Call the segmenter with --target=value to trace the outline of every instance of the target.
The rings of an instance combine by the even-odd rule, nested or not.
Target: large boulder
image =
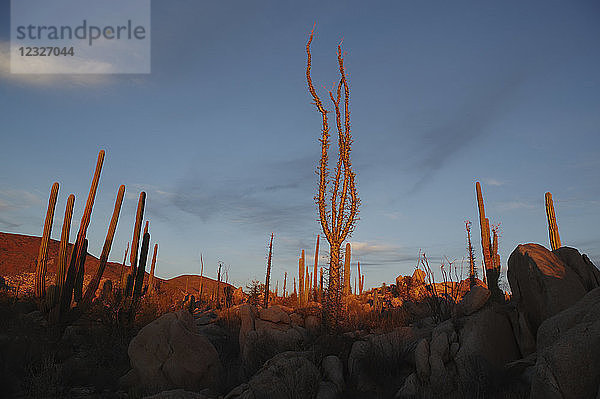
[[[175,313],[168,313],[155,320],[141,329],[137,336],[132,339],[128,348],[128,353],[132,369],[121,380],[121,384],[127,387],[141,386],[150,391],[178,388],[197,391],[206,388],[213,388],[218,386],[220,375],[222,368],[217,351],[207,338],[195,331],[195,324],[192,315],[184,309]]]
[[[225,398],[230,399],[282,399],[286,398],[313,399],[317,396],[320,384],[320,373],[316,366],[309,360],[310,354],[302,352],[285,352],[279,354],[267,361],[261,369],[251,378],[247,384],[243,384],[230,392]]]
[[[492,307],[488,307],[465,318],[463,326],[459,333],[459,340],[460,348],[454,358],[459,379],[459,383],[471,385],[463,388],[484,387],[489,384],[493,374],[504,367],[506,363],[522,358],[515,338],[510,321],[507,315]]]
[[[178,389],[174,390],[164,391],[157,394],[151,396],[147,396],[143,399],[208,399],[208,397],[204,395],[199,393],[186,391],[182,389]]]
[[[290,322],[290,317],[279,305],[275,305],[265,309],[261,308],[259,311],[259,317],[260,319],[274,323],[278,323],[289,324]]]
[[[541,398],[556,399],[594,398],[598,391],[600,383],[600,288],[595,288],[574,305],[567,309],[544,321],[538,330],[537,339],[537,360],[531,388],[531,399]]]
[[[518,245],[509,257],[507,274],[513,295],[513,299],[517,306],[517,310],[524,315],[526,323],[534,335],[542,322],[546,319],[556,314],[577,302],[587,291],[585,284],[578,273],[558,256],[542,246],[537,244]]]
[[[247,334],[251,331],[255,329],[255,322],[256,314],[258,313],[255,307],[249,304],[242,304],[239,309],[241,323],[239,335],[239,343],[240,351],[242,351],[245,344]]]
[[[462,298],[456,307],[456,314],[460,316],[463,315],[469,315],[475,312],[484,306],[488,300],[491,295],[491,291],[479,285],[474,285]]]
[[[600,270],[597,269],[590,260],[587,255],[580,253],[577,249],[569,247],[562,247],[553,251],[562,261],[575,271],[586,290],[589,291],[600,286]]]

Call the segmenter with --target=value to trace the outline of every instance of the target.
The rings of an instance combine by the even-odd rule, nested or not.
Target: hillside
[[[31,280],[35,271],[41,237],[0,232],[0,276],[5,277],[10,286],[19,284],[27,290],[32,284]],[[180,276],[169,279],[158,279],[162,289],[171,290],[181,293],[185,292],[187,280],[189,277],[188,292],[196,295],[200,284],[200,277],[195,275]],[[59,245],[59,241],[50,240],[48,248],[47,277],[49,284],[54,281]],[[118,282],[121,272],[121,264],[108,262],[103,275],[103,280],[111,279],[113,283]],[[96,273],[100,263],[98,258],[88,253],[85,264],[86,283],[90,280],[92,275]],[[206,293],[211,293],[217,288],[217,281],[207,277],[203,277]],[[150,258],[145,269],[150,269]],[[125,274],[131,269],[125,266]],[[224,288],[227,285],[222,282],[220,287]],[[73,247],[70,243],[69,250]],[[146,278],[150,275],[147,271]],[[161,264],[157,263],[157,269]]]

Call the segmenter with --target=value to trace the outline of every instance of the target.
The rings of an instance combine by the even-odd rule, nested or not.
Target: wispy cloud
[[[23,190],[11,189],[0,189],[0,212],[5,212],[20,209],[26,208],[31,206],[40,204],[41,202],[40,198],[35,194],[28,191]]]
[[[488,185],[495,186],[500,186],[504,185],[504,182],[502,182],[493,178],[485,178],[487,179],[483,179],[483,182]]]
[[[520,200],[510,200],[512,201],[497,202],[493,204],[494,208],[499,211],[512,211],[522,209],[528,210],[537,208],[537,204],[532,201]]]
[[[413,166],[420,176],[411,191],[416,191],[438,171],[461,152],[466,150],[475,140],[488,133],[490,126],[494,123],[507,111],[516,92],[522,85],[525,79],[525,72],[506,75],[501,75],[491,78],[478,90],[467,96],[462,102],[462,106],[449,117],[439,118],[441,122],[421,133],[416,146],[413,150],[414,155]]]

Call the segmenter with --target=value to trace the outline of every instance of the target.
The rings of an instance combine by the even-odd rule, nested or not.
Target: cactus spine
[[[55,284],[61,292],[66,278],[67,264],[68,247],[71,223],[74,205],[75,197],[72,193],[67,200],[63,222],[61,235],[61,239],[59,247],[58,258],[56,273]]]
[[[552,251],[561,247],[561,243],[555,213],[552,196],[551,192],[545,192],[545,205],[547,217],[548,225],[549,237]]]
[[[138,259],[138,251],[140,238],[141,226],[143,219],[144,210],[145,204],[146,194],[143,190],[139,196],[139,197],[136,215],[136,221],[134,227],[130,256],[131,274],[131,279],[135,281],[136,271],[136,267]],[[130,287],[133,288],[133,286],[128,283],[126,291],[126,297],[131,295]]]
[[[84,303],[90,304],[94,297],[107,263],[117,225],[125,191],[125,186],[121,185],[118,191],[110,224],[107,233],[100,258],[99,266],[94,276],[90,282],[87,288],[84,299]]]
[[[44,298],[46,293],[45,284],[45,279],[47,267],[47,263],[48,245],[52,228],[54,213],[59,189],[59,185],[56,181],[51,188],[47,211],[37,260],[35,282],[34,288],[36,297],[42,299]]]
[[[158,248],[158,244],[155,244],[153,252],[150,275],[149,279],[148,290],[149,293],[152,293],[154,289],[155,281],[155,269],[157,254]]]
[[[271,270],[272,252],[272,247],[274,234],[272,233],[270,238],[269,249],[267,264],[266,279],[265,284],[264,303],[264,307],[268,309],[269,301],[270,279]]]
[[[346,243],[345,249],[344,264],[344,285],[343,296],[349,296],[351,292],[351,283],[350,270],[351,248],[350,243]]]

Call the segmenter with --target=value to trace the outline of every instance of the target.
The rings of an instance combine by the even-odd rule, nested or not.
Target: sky
[[[549,246],[543,193],[552,191],[562,245],[574,246],[600,265],[600,156],[600,3],[593,1],[329,1],[238,1],[156,0],[151,3],[151,74],[97,75],[21,75],[9,73],[10,1],[0,0],[0,231],[41,236],[50,188],[54,181],[61,183],[52,237],[59,240],[66,199],[71,192],[76,198],[71,237],[76,235],[99,149],[107,153],[88,233],[90,253],[99,257],[120,183],[127,186],[110,260],[120,262],[132,234],[138,194],[147,191],[146,217],[150,222],[151,241],[159,244],[157,275],[166,278],[199,272],[201,252],[207,276],[215,277],[219,260],[228,267],[229,281],[241,287],[264,278],[269,236],[275,234],[271,282],[282,284],[284,271],[296,276],[300,250],[305,249],[311,265],[316,236],[321,233],[315,202],[321,119],[307,90],[305,45],[314,23],[313,80],[322,97],[338,78],[335,48],[342,39],[349,84],[353,142],[352,157],[361,202],[360,219],[351,238],[353,276],[359,260],[367,288],[393,282],[399,274],[412,274],[420,250],[426,253],[434,271],[445,257],[459,265],[466,255],[465,220],[471,220],[476,257],[482,260],[474,181],[482,182],[487,215],[493,224],[500,223],[500,253],[503,272],[516,245],[533,241]],[[326,265],[328,246],[321,235],[320,264]]]

